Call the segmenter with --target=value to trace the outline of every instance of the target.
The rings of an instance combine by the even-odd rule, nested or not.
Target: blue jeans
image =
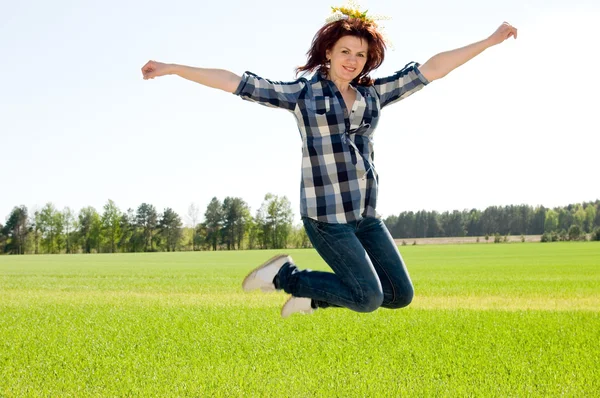
[[[303,218],[304,227],[310,240],[317,251],[335,273],[298,269],[295,264],[286,263],[280,270],[275,279],[276,287],[294,296],[311,298],[313,307],[323,308],[330,307],[344,307],[359,312],[371,312],[380,307],[393,309],[405,307],[411,303],[414,293],[413,286],[404,263],[396,245],[385,225],[380,219],[371,217],[344,224],[334,224],[317,221],[309,218]]]

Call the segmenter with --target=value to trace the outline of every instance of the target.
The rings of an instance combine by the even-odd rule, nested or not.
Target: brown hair
[[[373,70],[378,68],[382,63],[384,59],[386,46],[383,37],[377,30],[376,25],[357,18],[349,18],[333,22],[325,25],[317,32],[312,42],[311,47],[307,53],[307,63],[303,66],[296,68],[296,74],[302,72],[318,70],[319,73],[327,73],[327,69],[326,51],[332,49],[337,41],[344,36],[355,36],[368,41],[368,53],[366,63],[360,74],[354,79],[353,83],[360,85],[371,85],[374,81],[367,75]]]

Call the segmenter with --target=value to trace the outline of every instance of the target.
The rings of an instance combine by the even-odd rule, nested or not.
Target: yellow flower
[[[332,13],[339,12],[351,18],[360,19],[368,23],[376,25],[375,20],[366,16],[368,11],[361,12],[360,10],[346,7],[332,7]]]

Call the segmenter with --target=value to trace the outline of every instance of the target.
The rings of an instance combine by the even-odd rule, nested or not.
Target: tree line
[[[555,237],[551,240],[578,240],[590,233],[593,240],[600,240],[600,207],[600,199],[593,202],[586,202],[579,204],[572,204],[563,207],[549,208],[542,206],[533,207],[528,205],[491,206],[482,211],[477,209],[448,211],[440,213],[433,211],[403,212],[398,215],[387,217],[384,221],[393,237],[397,239],[414,238],[447,237],[506,235],[543,235]]]
[[[200,209],[194,204],[190,205],[187,216],[192,226],[184,227],[181,217],[170,207],[159,213],[152,204],[143,203],[135,210],[130,208],[122,212],[112,200],[108,200],[100,214],[94,207],[84,207],[76,214],[69,206],[60,211],[51,203],[47,203],[43,208],[30,214],[25,206],[15,207],[7,218],[5,225],[0,224],[0,253],[16,254],[109,253],[204,250],[273,249],[293,247],[301,248],[311,246],[303,228],[293,225],[293,215],[289,199],[268,193],[261,206],[253,217],[247,203],[241,198],[227,197],[222,201],[215,197],[209,203],[200,222]]]
[[[30,214],[25,206],[14,207],[3,226],[0,222],[0,254],[114,253],[168,251],[309,248],[311,244],[302,226],[293,226],[293,213],[288,199],[268,193],[253,217],[247,203],[242,198],[226,197],[222,202],[214,196],[205,210],[201,222],[200,211],[194,203],[189,207],[187,217],[191,226],[184,227],[180,216],[170,207],[159,213],[153,205],[144,202],[135,210],[121,211],[112,200],[108,200],[100,214],[94,207],[84,207],[77,213],[68,207],[58,211],[51,202]],[[556,208],[534,207],[528,205],[492,206],[482,211],[476,209],[438,213],[434,211],[403,212],[383,220],[395,239],[505,235],[543,235],[542,241],[577,240],[590,234],[593,240],[600,240],[600,200]]]

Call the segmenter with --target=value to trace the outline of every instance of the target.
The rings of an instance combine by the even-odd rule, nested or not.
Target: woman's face
[[[332,49],[326,51],[326,58],[330,60],[329,78],[332,80],[338,80],[350,82],[360,75],[364,67],[367,60],[368,50],[368,42],[356,36],[344,36],[336,42]]]

